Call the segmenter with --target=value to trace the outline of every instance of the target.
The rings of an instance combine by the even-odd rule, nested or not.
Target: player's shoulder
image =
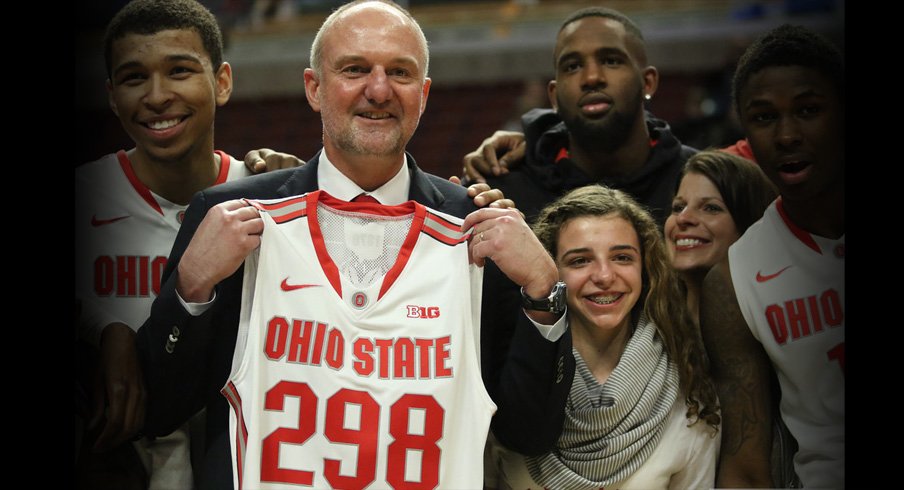
[[[731,247],[737,250],[748,249],[752,252],[756,250],[762,250],[765,244],[773,243],[781,237],[777,233],[777,224],[776,219],[780,220],[775,202],[772,202],[766,209],[762,217],[750,225],[747,229]]]
[[[109,153],[95,160],[83,163],[75,167],[75,172],[77,176],[108,172],[113,169],[119,168],[119,162],[116,153]]]
[[[75,168],[74,179],[76,196],[82,201],[91,200],[109,200],[109,195],[121,192],[132,187],[116,153],[110,153],[94,161],[83,163]],[[101,199],[101,195],[106,196]]]
[[[223,151],[217,151],[221,158],[223,163],[227,164],[227,172],[226,181],[232,181],[248,177],[254,175],[252,171],[246,166],[243,159],[238,159],[231,155]]]

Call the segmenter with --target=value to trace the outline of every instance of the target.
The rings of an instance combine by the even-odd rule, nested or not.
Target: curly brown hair
[[[715,387],[709,373],[707,356],[698,330],[695,326],[686,305],[686,288],[671,265],[660,229],[651,214],[626,193],[599,185],[591,185],[576,189],[566,194],[544,208],[531,228],[555,261],[558,254],[557,243],[559,233],[565,223],[577,217],[615,215],[631,223],[640,241],[643,265],[641,301],[635,307],[635,312],[641,309],[655,325],[670,359],[678,369],[681,389],[686,394],[687,416],[692,425],[701,419],[716,430],[721,422]]]

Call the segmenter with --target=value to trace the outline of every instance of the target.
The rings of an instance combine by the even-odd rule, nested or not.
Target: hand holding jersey
[[[185,301],[195,303],[205,303],[211,299],[215,285],[236,271],[249,253],[260,245],[260,235],[263,230],[263,225],[258,210],[241,200],[232,200],[215,205],[203,219],[179,264],[179,276],[177,290]]]
[[[506,276],[521,287],[526,295],[532,298],[546,297],[557,283],[559,275],[555,262],[536,237],[517,209],[496,209],[484,208],[469,214],[462,225],[464,230],[473,227],[469,251],[471,261],[482,267],[486,258],[491,259]],[[555,323],[561,315],[543,311],[527,310],[527,315],[536,322],[547,325]]]
[[[445,242],[461,232],[461,222],[425,224],[397,256],[408,267],[392,267],[370,285],[346,286],[348,278],[338,276],[333,252],[322,251],[343,241],[327,244],[308,217],[309,239],[286,240],[275,254],[265,251],[266,236],[256,253],[259,216],[236,199],[282,199],[322,190],[346,204],[363,191],[387,207],[413,201],[460,219],[474,210],[475,200],[462,187],[420,171],[405,148],[424,110],[429,88],[426,38],[409,13],[391,2],[353,2],[337,9],[323,25],[312,44],[311,65],[304,74],[307,102],[322,116],[324,149],[302,167],[271,172],[197,194],[189,207],[164,272],[162,290],[137,339],[151,396],[145,431],[153,435],[166,433],[201,407],[208,408],[203,484],[208,488],[229,488],[241,480],[257,488],[265,481],[313,481],[319,487],[337,487],[351,477],[363,487],[373,482],[419,481],[441,487],[470,488],[480,485],[479,463],[486,435],[472,409],[496,403],[503,426],[496,433],[528,453],[544,448],[561,427],[554,414],[538,421],[535,415],[562,405],[570,376],[561,366],[567,344],[528,326],[510,342],[500,337],[506,328],[483,329],[469,340],[453,332],[516,320],[505,311],[496,318],[459,322],[468,312],[461,305],[463,285],[449,270],[471,269],[464,237],[453,246]],[[263,323],[274,337],[263,344],[273,352],[252,347],[244,352],[265,358],[247,363],[255,369],[288,371],[251,387],[252,398],[275,387],[290,389],[264,394],[271,402],[246,399],[239,381],[225,387],[241,345],[245,345],[243,297],[268,287],[275,292],[256,297],[254,307],[277,308]],[[428,395],[422,386],[449,382],[474,396],[436,395],[441,411],[412,404],[406,394]],[[483,378],[476,356],[510,346],[533,363],[493,366]],[[236,424],[230,437],[224,387],[237,421],[247,406],[264,413],[241,439],[242,424]],[[277,278],[248,285],[241,270],[255,261],[251,257],[271,257],[266,274]],[[479,300],[496,306],[518,295],[512,283]],[[356,428],[342,424],[348,412],[358,412],[358,422],[376,430],[353,438]],[[430,433],[407,428],[409,415],[414,420],[429,419]],[[309,443],[282,444],[311,429],[314,437]],[[420,464],[409,465],[408,449],[424,449]],[[305,230],[300,219],[270,229]],[[284,454],[297,466],[291,476],[282,473]],[[458,258],[436,257],[444,247],[454,250]],[[216,284],[215,298],[200,308],[185,301],[208,301]],[[444,446],[452,452],[437,460],[434,448]],[[527,440],[518,439],[528,424],[535,429]],[[287,278],[284,269],[297,259],[311,265],[296,264]],[[445,414],[445,425],[430,422],[436,414]],[[298,402],[310,416],[300,424]],[[227,464],[230,441],[237,464]],[[381,407],[379,423],[371,423],[375,408]],[[291,249],[314,248],[314,253],[291,253]],[[460,471],[434,473],[438,465]],[[365,315],[378,329],[368,333]],[[350,393],[356,385],[373,390]],[[297,449],[311,457],[292,458]],[[373,449],[387,454],[374,460]],[[393,394],[379,390],[413,390]],[[304,301],[289,301],[303,292]],[[256,457],[263,448],[270,457]],[[433,324],[436,332],[421,332]],[[283,399],[295,404],[282,408]]]

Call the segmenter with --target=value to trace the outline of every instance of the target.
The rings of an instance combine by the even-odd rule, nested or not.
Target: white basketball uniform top
[[[754,336],[762,343],[777,373],[782,392],[780,407],[784,422],[798,442],[799,450],[794,459],[797,474],[807,488],[832,488],[844,485],[844,299],[844,237],[834,240],[812,235],[793,224],[784,213],[780,197],[766,211],[763,218],[751,226],[729,250],[730,271],[742,313]]]
[[[77,167],[75,172],[76,296],[82,303],[79,325],[81,338],[99,346],[103,327],[114,321],[121,321],[137,331],[149,316],[152,304],[161,287],[161,276],[187,206],[173,203],[151,192],[137,177],[125,150]],[[149,489],[154,490],[190,489],[194,486],[189,456],[187,424],[168,435],[151,440],[145,438],[134,443],[150,476]],[[216,184],[250,175],[243,162],[218,151],[221,161]]]
[[[303,195],[277,200],[248,201],[260,209],[264,225],[260,247],[246,258],[241,316],[231,375],[222,391],[234,409],[230,412],[234,482],[237,489],[361,488],[481,488],[483,451],[494,406],[484,387],[479,368],[479,328],[482,269],[468,264],[467,235],[460,232],[461,220],[410,201],[398,206],[343,202],[320,190]]]
[[[151,192],[137,177],[124,150],[78,167],[75,182],[76,204],[75,218],[76,228],[76,295],[84,301],[92,302],[114,318],[137,330],[149,316],[152,303],[160,289],[161,276],[187,206],[173,203]],[[217,150],[221,160],[220,171],[214,185],[250,175],[243,162]]]

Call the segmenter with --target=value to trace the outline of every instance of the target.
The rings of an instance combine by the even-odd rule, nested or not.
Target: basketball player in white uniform
[[[399,206],[343,202],[319,190],[304,195],[276,200],[248,201],[259,209],[264,223],[261,245],[245,261],[242,309],[231,375],[222,391],[231,404],[230,420],[235,489],[325,488],[481,488],[482,453],[494,405],[484,387],[478,364],[482,268],[468,264],[468,234],[460,232],[462,220],[427,208],[411,200]]]
[[[802,481],[817,488],[832,487],[843,481],[844,469],[844,298],[844,236],[834,240],[813,235],[797,227],[785,217],[780,199],[767,209],[762,220],[751,226],[751,232],[747,233],[728,250],[732,280],[742,313],[753,335],[762,345],[771,360],[781,387],[781,412],[784,421],[797,440],[799,449],[795,456],[796,470]]]
[[[136,330],[146,319],[160,286],[161,275],[187,205],[176,204],[154,193],[138,179],[125,150],[77,167],[75,175],[76,208],[75,217],[77,243],[76,252],[76,292],[87,309],[89,303],[107,314],[97,319],[107,318],[107,322],[101,321],[83,325],[84,335],[99,346],[102,328],[112,321],[122,322]],[[246,176],[250,174],[243,162],[217,150],[217,158],[220,162],[220,170],[214,185]]]
[[[100,348],[99,372],[105,384],[93,387],[95,399],[104,401],[104,419],[100,434],[93,442],[100,453],[81,451],[79,461],[81,484],[93,488],[110,477],[93,472],[97,465],[91,461],[119,453],[142,426],[146,401],[133,333],[143,324],[159,291],[162,273],[190,197],[204,188],[250,174],[243,163],[213,149],[215,108],[228,102],[232,87],[231,67],[223,61],[221,32],[212,13],[197,2],[185,0],[135,1],[124,6],[109,23],[104,41],[110,106],[135,146],[76,168],[76,254],[76,303],[79,309],[78,338]],[[194,485],[186,426],[156,439],[141,438],[134,442],[137,456],[143,461],[150,490],[192,489]],[[138,477],[135,470],[117,467],[111,471]]]
[[[174,203],[154,193],[139,180],[125,151],[120,151],[79,167],[76,171],[76,297],[81,301],[82,317],[79,325],[81,338],[96,346],[100,346],[102,331],[111,323],[120,322],[136,331],[150,314],[151,306],[159,291],[162,272],[187,206]],[[193,488],[188,431],[186,427],[167,436],[135,441],[136,451],[150,474],[152,488]],[[215,184],[243,177],[250,173],[243,162],[217,150],[216,155],[221,167]]]
[[[844,66],[841,52],[823,37],[801,26],[780,25],[754,40],[739,60],[733,83],[738,115],[758,165],[779,190],[780,196],[729,250],[727,261],[715,266],[705,279],[701,304],[701,330],[708,350],[722,408],[722,441],[716,487],[773,487],[769,470],[772,406],[771,376],[774,371],[781,389],[779,406],[782,418],[800,447],[794,457],[794,468],[804,488],[844,488],[845,302],[844,283],[845,203]]]

